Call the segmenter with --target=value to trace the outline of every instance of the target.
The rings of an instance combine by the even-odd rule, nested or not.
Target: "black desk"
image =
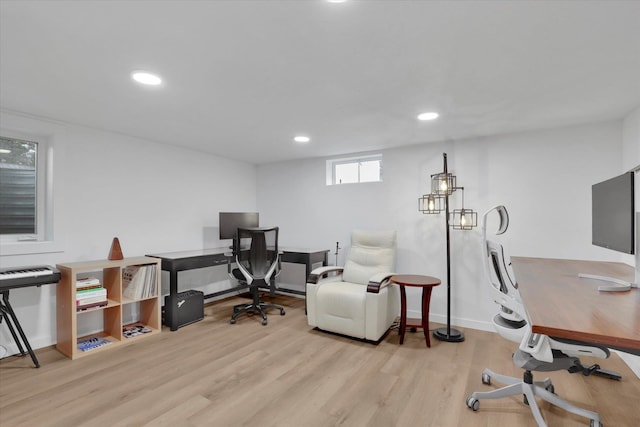
[[[226,247],[184,251],[146,255],[161,259],[161,269],[169,272],[170,284],[169,303],[165,305],[165,310],[175,308],[178,291],[178,272],[182,271],[227,264],[230,249]],[[298,248],[282,248],[281,262],[306,264],[306,277],[308,277],[314,263],[321,262],[326,265],[329,250],[314,250]],[[238,286],[203,296],[207,299],[234,292],[244,287]],[[173,315],[165,317],[172,319],[170,327],[172,331],[178,330],[177,313],[172,313]],[[304,295],[303,291],[282,288],[278,291],[295,294]]]
[[[281,248],[282,254],[280,258],[282,262],[305,264],[306,268],[305,273],[305,281],[309,275],[313,268],[312,265],[321,261],[323,266],[328,266],[328,254],[329,250],[315,250],[304,248],[284,248]],[[305,294],[305,292],[301,292],[301,294]]]

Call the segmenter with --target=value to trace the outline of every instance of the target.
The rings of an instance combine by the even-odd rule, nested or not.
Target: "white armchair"
[[[378,341],[384,336],[394,322],[400,311],[399,288],[389,280],[395,270],[396,248],[396,231],[353,230],[351,238],[351,246],[344,267],[330,266],[317,268],[310,273],[306,287],[307,315],[309,325],[327,331],[371,341]]]

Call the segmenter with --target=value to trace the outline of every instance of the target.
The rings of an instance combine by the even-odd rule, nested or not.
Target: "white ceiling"
[[[640,104],[640,1],[431,1],[367,0],[333,4],[323,0],[257,1],[24,1],[0,0],[0,107],[181,146],[258,164],[290,159],[343,154],[422,143],[620,119]],[[165,82],[160,88],[140,87],[129,78],[135,68],[158,72]],[[423,111],[438,111],[442,116],[435,122],[419,122],[414,118]],[[301,132],[313,138],[306,145],[295,144],[291,139]]]

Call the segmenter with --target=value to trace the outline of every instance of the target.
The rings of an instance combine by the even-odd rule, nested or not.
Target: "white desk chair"
[[[496,206],[485,213],[483,219],[483,254],[486,273],[492,298],[500,307],[500,311],[492,320],[496,331],[502,336],[520,344],[513,356],[514,364],[525,371],[522,379],[500,375],[486,368],[482,374],[482,383],[490,385],[492,379],[507,385],[501,388],[485,392],[474,392],[466,399],[467,406],[475,411],[479,409],[481,399],[493,399],[524,394],[524,402],[528,404],[535,419],[540,427],[547,427],[535,398],[538,397],[569,412],[588,418],[592,427],[602,427],[599,416],[596,412],[580,408],[557,396],[549,377],[542,381],[533,381],[532,371],[548,371],[566,370],[572,373],[580,372],[584,375],[599,374],[614,379],[621,379],[618,374],[602,370],[597,364],[586,368],[580,363],[579,356],[609,357],[609,350],[605,347],[575,341],[553,338],[543,335],[532,333],[526,310],[520,297],[517,284],[510,266],[510,262],[505,256],[502,245],[495,241],[487,239],[487,219],[489,214],[495,210],[499,216],[500,222],[496,235],[501,235],[507,230],[509,219],[505,206]]]

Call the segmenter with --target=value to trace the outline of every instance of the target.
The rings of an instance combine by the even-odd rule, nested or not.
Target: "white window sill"
[[[64,252],[63,244],[59,241],[32,241],[28,242],[0,242],[0,256],[23,255],[50,253]]]

